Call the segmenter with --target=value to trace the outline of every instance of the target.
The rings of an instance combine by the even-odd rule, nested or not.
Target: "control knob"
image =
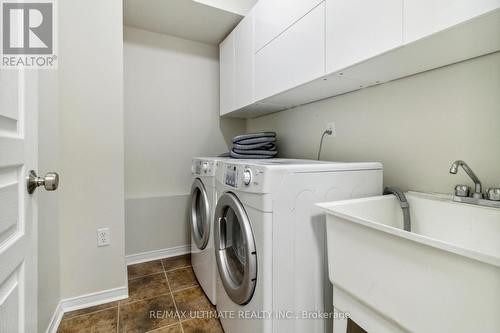
[[[245,169],[243,173],[243,182],[245,185],[249,185],[252,179],[252,173],[250,169]]]
[[[203,172],[206,173],[207,173],[209,166],[208,162],[203,162],[202,167]]]

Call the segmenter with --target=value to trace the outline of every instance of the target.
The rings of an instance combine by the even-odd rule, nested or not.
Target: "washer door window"
[[[214,233],[215,237],[216,259],[221,280],[227,294],[234,303],[242,305],[248,303],[251,299],[255,288],[257,276],[257,257],[255,243],[250,223],[246,213],[242,205],[235,195],[229,192],[222,195],[218,201],[215,213],[215,228]]]
[[[200,179],[198,178],[194,180],[191,191],[191,224],[193,239],[199,249],[203,250],[206,246],[208,242],[210,233],[210,211],[208,197],[204,186]]]

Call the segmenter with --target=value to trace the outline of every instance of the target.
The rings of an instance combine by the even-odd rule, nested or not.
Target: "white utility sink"
[[[412,232],[403,231],[403,215],[397,199],[391,195],[318,204],[327,214],[328,267],[330,279],[334,287],[333,296],[335,309],[350,313],[352,319],[370,333],[410,332],[421,333],[500,333],[500,209],[488,208],[453,202],[451,196],[408,192],[406,196],[410,205]]]

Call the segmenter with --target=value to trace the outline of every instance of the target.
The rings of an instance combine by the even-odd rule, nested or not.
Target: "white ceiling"
[[[214,45],[219,45],[220,43],[238,23],[242,19],[242,15],[235,13],[244,11],[246,6],[250,8],[256,0],[233,0],[241,3],[237,6],[228,6],[227,1],[217,0],[124,0],[124,24],[130,26],[155,32],[162,33]]]

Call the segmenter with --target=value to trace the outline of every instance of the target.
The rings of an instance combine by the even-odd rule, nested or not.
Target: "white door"
[[[28,195],[26,188],[26,176],[31,169],[36,170],[37,164],[37,153],[38,81],[36,71],[10,70],[0,70],[0,333],[29,332],[36,332],[37,310],[37,267],[36,256],[37,252],[36,195]]]

